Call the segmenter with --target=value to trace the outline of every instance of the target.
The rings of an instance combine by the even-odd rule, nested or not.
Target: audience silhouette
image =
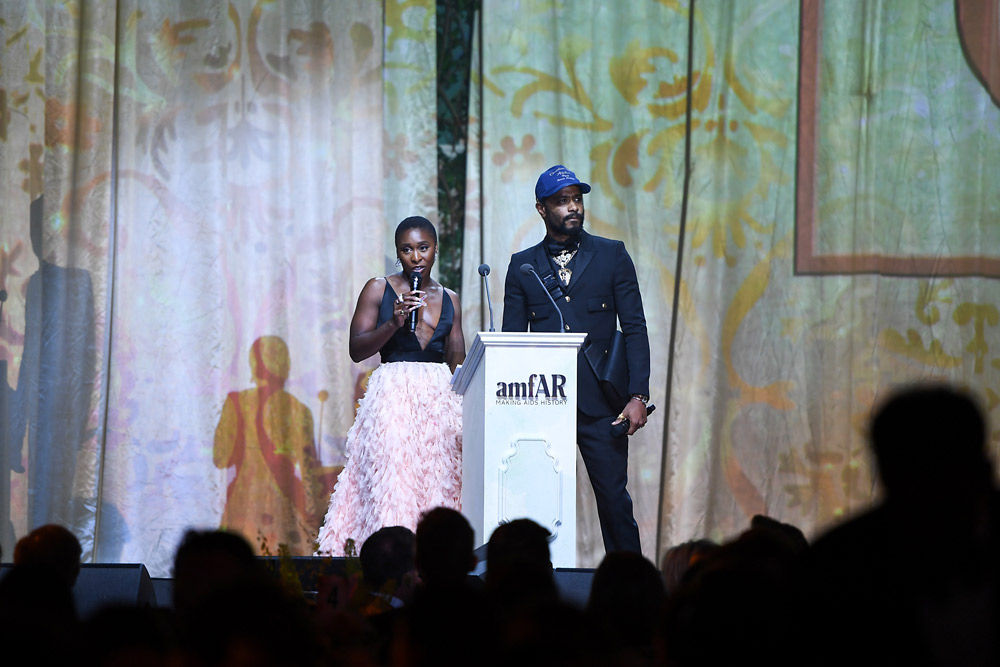
[[[382,603],[375,606],[381,611],[401,607],[411,600],[418,579],[414,560],[415,554],[415,535],[410,529],[400,526],[393,526],[379,529],[365,540],[359,553],[362,570],[362,579],[369,595]]]
[[[619,656],[624,664],[641,665],[651,664],[653,659],[653,640],[656,623],[666,598],[666,592],[661,574],[652,562],[639,554],[628,552],[613,552],[606,555],[594,574],[586,610],[596,628],[600,631],[602,644],[613,656]]]
[[[882,503],[819,538],[809,553],[806,584],[815,614],[811,628],[813,642],[821,642],[830,649],[817,659],[818,664],[837,664],[862,652],[870,664],[955,665],[997,664],[1000,659],[1000,502],[986,448],[987,422],[975,401],[967,393],[937,384],[905,388],[891,395],[876,412],[869,434],[884,494]],[[845,631],[845,619],[850,619],[850,631]]]
[[[179,618],[183,621],[198,608],[208,596],[237,582],[257,576],[261,566],[255,557],[253,549],[245,538],[236,533],[219,530],[191,530],[186,533],[175,554],[173,585],[173,607]]]
[[[70,664],[81,639],[79,622],[72,589],[63,576],[43,564],[20,564],[13,567],[0,580],[0,628],[2,628],[4,659],[8,659],[6,653],[23,647],[28,655],[23,664]]]
[[[687,541],[669,548],[664,554],[661,564],[665,587],[668,592],[674,591],[692,565],[711,553],[720,546],[715,541],[705,538]]]
[[[47,569],[70,587],[74,588],[80,572],[82,549],[80,542],[69,530],[62,526],[54,524],[46,524],[35,529],[17,542],[14,551],[14,565],[38,565]]]
[[[771,665],[800,664],[802,659],[794,629],[802,614],[795,586],[796,561],[801,555],[783,530],[777,530],[769,523],[762,528],[759,520],[757,527],[752,526],[733,540],[718,547],[692,565],[669,594],[661,627],[660,650],[666,663],[672,665],[726,665],[761,662]]]
[[[477,561],[474,551],[474,532],[468,520],[458,511],[447,507],[438,507],[425,513],[418,524],[416,536],[416,562],[424,590],[443,590],[460,589],[470,584],[469,573],[475,568]]]
[[[502,611],[540,603],[554,601],[558,598],[550,556],[549,545],[550,531],[529,519],[516,519],[497,527],[490,538],[487,548],[487,567],[485,579],[486,590],[493,602]]]
[[[782,666],[852,664],[995,665],[1000,655],[1000,499],[986,447],[988,429],[982,412],[970,395],[952,388],[932,385],[905,388],[889,396],[873,416],[869,435],[885,497],[876,506],[830,530],[811,545],[799,528],[762,514],[752,517],[746,530],[724,543],[695,538],[665,552],[662,572],[638,553],[609,553],[595,572],[585,610],[560,600],[549,550],[550,531],[527,518],[499,525],[488,540],[485,581],[468,573],[476,566],[473,531],[467,519],[454,509],[435,508],[423,514],[415,534],[402,527],[386,527],[369,536],[335,588],[326,587],[312,604],[264,567],[244,536],[219,530],[187,532],[175,554],[173,605],[159,608],[107,607],[80,621],[72,601],[81,550],[74,535],[57,524],[39,527],[16,544],[14,565],[0,581],[0,624],[6,635],[40,652],[33,663],[100,665],[486,665],[610,665],[618,667],[673,667],[759,663]]]
[[[0,580],[0,626],[3,630],[5,650],[12,650],[17,645],[26,647],[31,657],[25,664],[66,664],[73,659],[75,650],[81,639],[80,628],[73,591],[80,569],[81,545],[75,536],[62,526],[46,525],[37,528],[17,542],[14,551],[14,566]]]
[[[454,509],[440,506],[424,513],[418,523],[416,533],[416,561],[421,581],[413,602],[395,629],[391,651],[396,657],[406,656],[406,663],[414,665],[468,664],[471,656],[476,656],[475,662],[490,665],[494,657],[492,638],[493,619],[480,586],[470,586],[469,571],[475,567],[473,530],[467,519]]]

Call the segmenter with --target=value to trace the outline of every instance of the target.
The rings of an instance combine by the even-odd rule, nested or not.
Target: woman
[[[431,222],[417,215],[401,221],[394,234],[400,273],[369,280],[361,292],[350,330],[350,357],[357,363],[379,352],[382,362],[372,375],[347,438],[347,463],[337,482],[319,538],[319,555],[343,555],[346,540],[353,539],[356,551],[367,537],[383,526],[402,526],[415,530],[421,512],[440,505],[459,509],[461,493],[461,399],[450,387],[451,372],[466,358],[460,307],[456,294],[435,281],[430,275],[437,253],[437,234]],[[417,312],[416,331],[410,331],[410,313]],[[420,276],[419,289],[411,290],[411,279]]]

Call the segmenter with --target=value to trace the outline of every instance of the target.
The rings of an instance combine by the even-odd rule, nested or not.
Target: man
[[[474,550],[474,531],[468,520],[458,511],[448,507],[440,506],[425,512],[418,523],[415,540],[416,554],[415,559],[424,591],[447,594],[468,588],[471,580],[469,573],[476,567],[477,559]]]
[[[65,527],[55,524],[47,524],[34,529],[16,543],[13,560],[15,565],[27,565],[43,567],[72,589],[76,584],[81,568],[82,547],[77,537]]]
[[[816,540],[807,556],[802,596],[811,606],[799,615],[809,619],[804,636],[808,647],[823,647],[812,662],[821,666],[847,663],[929,665],[995,665],[1000,663],[1000,498],[991,457],[991,429],[978,399],[963,389],[937,382],[897,388],[875,409],[868,435],[884,496],[873,507],[836,526]],[[852,626],[845,632],[843,619],[850,617]]]
[[[364,603],[364,612],[375,614],[402,607],[410,602],[418,580],[415,563],[415,534],[408,528],[401,526],[387,526],[381,528],[368,537],[364,542],[359,553],[364,583],[370,593],[370,599]]]
[[[602,392],[596,375],[582,353],[578,360],[578,443],[594,489],[606,551],[641,551],[638,530],[633,515],[631,499],[626,489],[628,436],[646,424],[650,357],[644,313],[634,265],[622,242],[590,235],[583,230],[585,215],[583,196],[592,190],[563,165],[557,165],[541,174],[535,186],[536,208],[546,227],[546,236],[538,245],[513,255],[506,276],[502,331],[559,331],[560,319],[545,292],[547,288],[561,309],[567,331],[589,333],[585,346],[593,345],[606,350],[619,323],[625,337],[630,398],[624,406],[610,404]],[[520,266],[531,263],[545,287],[532,275],[522,274]],[[627,434],[613,435],[612,426],[628,420]]]

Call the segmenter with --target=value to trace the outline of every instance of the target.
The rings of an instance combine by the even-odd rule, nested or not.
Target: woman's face
[[[414,274],[419,274],[422,280],[426,280],[434,263],[436,247],[434,239],[429,230],[418,228],[412,228],[402,232],[397,242],[397,255],[400,260],[403,271],[408,277]]]

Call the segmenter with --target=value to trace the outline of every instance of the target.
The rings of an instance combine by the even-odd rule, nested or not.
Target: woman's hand
[[[424,306],[427,298],[426,293],[421,290],[412,290],[412,291],[399,295],[394,305],[393,316],[393,320],[397,328],[404,326],[408,320],[411,312],[416,309]]]
[[[387,287],[387,278],[373,278],[368,281],[360,294],[350,328],[349,351],[352,360],[359,363],[377,353],[401,326],[405,324],[412,309],[421,306],[426,298],[422,291],[412,291],[401,296],[393,304],[393,316],[379,325],[380,314]]]

